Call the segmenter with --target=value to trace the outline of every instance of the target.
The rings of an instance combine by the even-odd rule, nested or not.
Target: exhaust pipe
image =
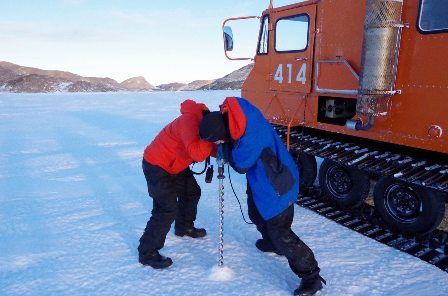
[[[346,125],[347,128],[351,130],[355,130],[358,131],[363,130],[367,130],[371,128],[373,126],[374,122],[374,116],[369,116],[368,119],[369,120],[365,123],[363,123],[361,119],[351,120],[347,120]]]
[[[402,27],[401,18],[402,14],[403,0],[367,0],[365,21],[364,26],[364,35],[361,62],[360,82],[358,92],[356,110],[358,114],[369,117],[368,123],[364,124],[358,122],[352,123],[347,122],[347,126],[352,127],[357,130],[364,130],[370,128],[373,124],[373,116],[387,115],[391,96],[400,92],[394,89],[396,77],[398,60],[398,56]]]

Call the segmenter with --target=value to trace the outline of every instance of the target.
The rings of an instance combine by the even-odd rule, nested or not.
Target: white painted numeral
[[[292,64],[288,64],[286,65],[288,69],[288,83],[291,83],[292,69]]]
[[[297,81],[302,83],[303,84],[307,83],[306,82],[306,63],[304,63],[301,67],[297,75],[296,80]]]
[[[306,63],[305,63],[301,65],[300,70],[299,70],[295,80],[300,83],[305,84],[306,82]],[[275,80],[282,84],[283,80],[283,64],[279,64],[275,74],[274,79]],[[292,64],[286,64],[287,71],[288,71],[287,75],[288,79],[288,83],[291,84],[292,82],[292,76],[293,68]]]
[[[280,85],[283,81],[283,75],[282,70],[283,72],[283,68],[282,64],[279,64],[278,68],[277,69],[276,73],[274,77],[274,80],[279,81]]]

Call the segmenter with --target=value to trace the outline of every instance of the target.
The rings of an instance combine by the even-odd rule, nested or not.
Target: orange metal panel
[[[358,89],[359,81],[359,75],[355,73],[353,69],[346,60],[327,60],[317,61],[315,64],[315,90],[318,92],[326,92],[344,94],[356,94]]]
[[[314,60],[330,60],[338,58],[347,60],[356,73],[360,73],[364,22],[365,12],[366,0],[331,0],[327,1],[321,1],[317,6],[316,35],[315,51]]]

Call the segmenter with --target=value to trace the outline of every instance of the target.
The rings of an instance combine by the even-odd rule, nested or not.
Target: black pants
[[[303,279],[316,276],[320,270],[317,262],[312,251],[291,229],[294,213],[294,208],[293,204],[280,214],[266,221],[263,219],[255,205],[253,198],[252,192],[249,185],[248,185],[247,193],[248,197],[247,201],[248,205],[248,211],[250,220],[256,225],[257,229],[261,234],[263,239],[271,242],[279,254],[283,255],[287,258],[289,265],[293,272]]]
[[[152,214],[140,239],[139,252],[150,252],[161,249],[165,244],[166,236],[170,229],[172,223],[175,221],[175,228],[191,227],[196,219],[197,207],[201,193],[201,190],[194,177],[189,167],[178,174],[174,175],[168,173],[160,167],[149,164],[143,158],[142,167],[147,182],[148,192],[153,200],[153,205]]]

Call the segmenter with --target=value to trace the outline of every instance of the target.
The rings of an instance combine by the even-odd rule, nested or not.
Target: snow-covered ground
[[[138,240],[149,216],[152,204],[141,169],[142,151],[164,125],[177,116],[180,102],[187,97],[206,103],[211,109],[216,109],[225,97],[240,94],[233,91],[203,91],[205,92],[73,94],[0,94],[0,295],[290,295],[300,281],[290,270],[285,258],[258,252],[253,243],[260,237],[253,225],[244,224],[226,175],[225,188],[224,265],[234,273],[227,281],[221,274],[215,280],[213,270],[217,263],[218,247],[218,214],[217,179],[211,184],[205,184],[203,176],[197,178],[204,192],[199,205],[197,225],[207,228],[208,236],[198,240],[176,237],[170,232],[162,253],[171,257],[175,263],[167,270],[157,270],[141,266],[137,259]],[[293,229],[314,250],[327,285],[319,295],[448,295],[448,274],[424,262],[348,230],[305,209],[297,207]],[[231,172],[233,184],[246,212],[244,176]],[[196,165],[195,170],[201,170],[203,165]]]

